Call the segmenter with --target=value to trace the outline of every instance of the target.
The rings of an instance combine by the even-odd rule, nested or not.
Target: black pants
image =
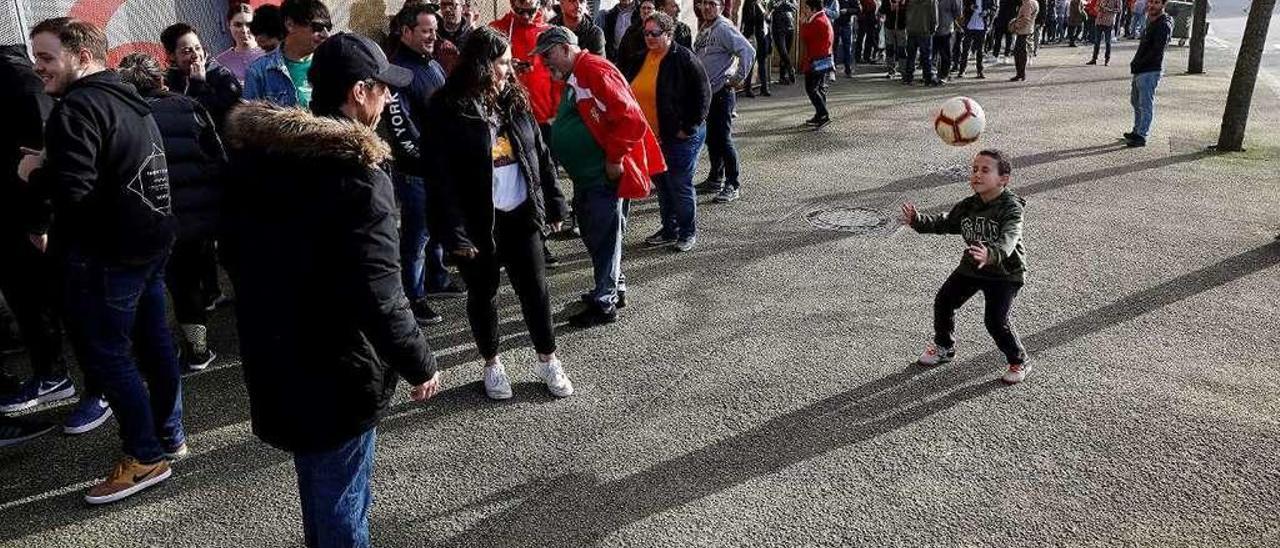
[[[458,266],[467,287],[467,312],[471,330],[479,352],[486,361],[497,356],[499,348],[497,294],[500,284],[500,267],[505,267],[511,285],[520,302],[523,318],[536,352],[548,355],[556,350],[556,345],[545,268],[541,230],[531,224],[529,208],[533,206],[527,201],[512,212],[495,211],[494,238],[497,246],[493,252],[482,251],[473,259],[458,259]]]
[[[791,44],[796,31],[794,26],[776,25],[772,27],[772,37],[775,50],[779,55],[779,75],[780,83],[793,83],[795,79],[795,69],[792,64],[791,55]]]
[[[857,34],[854,51],[856,56],[861,63],[871,63],[875,55],[879,39],[879,25],[876,19],[864,20],[859,20],[856,30]]]
[[[1017,35],[1016,38],[1013,52],[1015,60],[1016,77],[1025,78],[1025,74],[1028,54],[1028,35]]]
[[[966,69],[970,51],[974,51],[977,74],[982,75],[984,71],[984,45],[986,37],[986,30],[967,30],[962,40],[962,46],[960,55],[958,59],[958,73],[964,73]]]
[[[948,78],[952,69],[952,51],[951,44],[952,34],[948,33],[943,35],[935,35],[933,38],[933,52],[938,58],[938,62],[936,66],[937,79],[944,79]]]
[[[179,324],[190,325],[207,325],[206,297],[212,288],[206,287],[208,270],[216,267],[216,259],[212,240],[205,238],[185,238],[178,240],[175,244],[166,273],[166,284],[169,290],[176,320]]]
[[[13,314],[20,331],[21,339],[29,354],[34,377],[44,379],[57,379],[67,376],[67,367],[63,357],[61,317],[60,313],[61,293],[60,270],[54,257],[38,251],[24,234],[5,233],[0,244],[0,259],[4,264],[0,269],[0,288]]]
[[[763,25],[761,25],[756,30],[754,36],[747,37],[754,42],[756,54],[755,59],[756,73],[760,82],[760,92],[768,92],[769,88],[771,41]],[[753,73],[747,73],[745,81],[745,86],[747,91],[752,91],[753,79]]]
[[[1022,364],[1026,358],[1025,350],[1009,318],[1016,295],[1022,287],[1022,283],[980,278],[953,272],[938,291],[934,304],[934,341],[939,347],[954,348],[955,311],[979,291],[983,293],[985,301],[984,323],[989,333],[1010,364]]]
[[[1074,46],[1080,34],[1081,26],[1077,24],[1078,25],[1069,25],[1067,29],[1067,38],[1069,42],[1069,45]]]
[[[815,119],[828,119],[829,115],[826,104],[827,100],[827,76],[830,71],[807,71],[805,74],[805,89],[808,96],[815,109]]]
[[[1004,30],[998,30],[995,36],[995,45],[993,50],[993,54],[998,57],[1005,56],[1012,53],[1012,46],[1014,39],[1014,35]]]

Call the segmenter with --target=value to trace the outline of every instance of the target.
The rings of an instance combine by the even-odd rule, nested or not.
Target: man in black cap
[[[227,182],[221,251],[235,291],[238,329],[254,434],[264,441],[294,455],[307,546],[368,546],[367,521],[376,424],[393,395],[400,376],[413,386],[409,396],[417,402],[431,397],[441,386],[434,359],[415,320],[401,283],[393,185],[382,167],[391,152],[373,131],[389,97],[388,86],[405,87],[413,80],[410,71],[391,64],[372,40],[342,32],[328,39],[316,49],[308,77],[313,86],[310,113],[256,102],[233,110],[227,123],[233,174]]]

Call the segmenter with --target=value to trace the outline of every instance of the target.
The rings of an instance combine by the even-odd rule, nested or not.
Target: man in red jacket
[[[584,242],[593,263],[595,288],[584,296],[587,307],[570,320],[575,325],[590,326],[616,321],[617,308],[625,306],[625,276],[621,273],[622,237],[626,222],[627,198],[643,198],[650,192],[651,176],[666,171],[666,166],[655,136],[627,81],[615,66],[604,58],[580,49],[575,35],[563,27],[554,27],[540,35],[535,51],[550,67],[558,80],[566,82],[565,91],[552,125],[550,142],[557,159],[569,174],[574,186],[574,207]]]
[[[505,34],[511,42],[511,52],[518,79],[528,92],[534,117],[540,126],[545,126],[554,115],[558,97],[553,96],[551,75],[543,61],[533,53],[539,34],[550,27],[546,25],[536,0],[510,0],[511,10],[501,18],[491,22],[490,26]]]
[[[806,6],[812,13],[808,20],[800,26],[800,41],[805,45],[804,56],[799,64],[805,74],[805,89],[815,109],[815,116],[805,123],[819,128],[826,125],[830,120],[826,104],[827,88],[827,75],[833,72],[834,66],[832,55],[834,36],[833,27],[823,7],[822,0],[806,0]]]

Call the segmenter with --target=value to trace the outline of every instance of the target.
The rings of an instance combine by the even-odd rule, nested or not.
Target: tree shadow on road
[[[578,547],[594,545],[631,524],[822,455],[879,437],[994,391],[1002,385],[996,380],[979,380],[994,373],[1001,356],[993,350],[952,366],[933,371],[913,366],[771,420],[742,433],[616,480],[603,481],[589,473],[574,473],[539,479],[426,519],[435,519],[492,508],[502,508],[480,519],[466,531],[444,542],[443,546],[505,546]],[[1280,265],[1280,242],[1272,242],[1078,315],[1025,338],[1024,343],[1032,355],[1067,344],[1238,279]],[[374,535],[391,537],[391,545],[407,544],[422,537],[413,533],[414,523],[390,519],[381,520]]]

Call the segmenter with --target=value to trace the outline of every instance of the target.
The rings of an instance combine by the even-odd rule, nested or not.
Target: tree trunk
[[[1208,0],[1195,0],[1191,36],[1191,40],[1187,73],[1192,74],[1202,74],[1204,70],[1205,41],[1207,32],[1207,24]]]
[[[1246,23],[1229,90],[1217,147],[1220,152],[1241,151],[1252,97],[1265,47],[1269,24],[1276,0],[1253,0]]]

